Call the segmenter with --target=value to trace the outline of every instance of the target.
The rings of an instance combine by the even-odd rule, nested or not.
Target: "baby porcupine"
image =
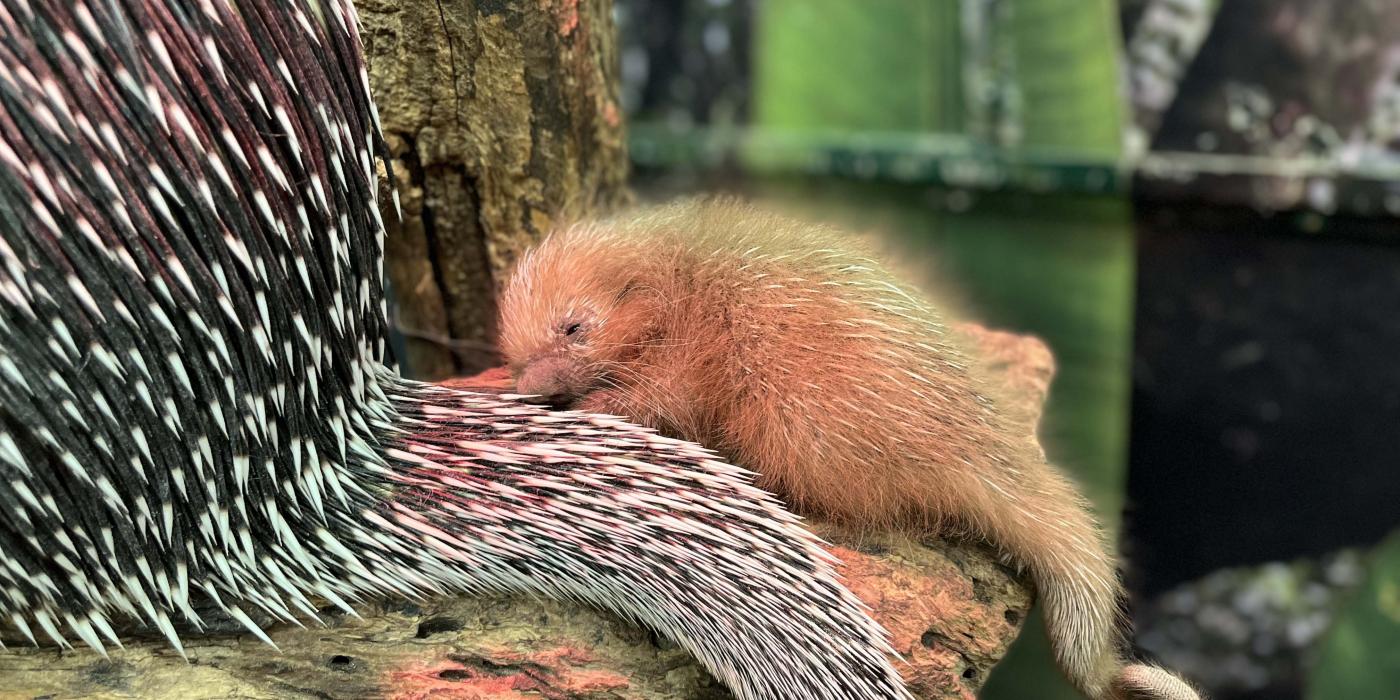
[[[882,631],[836,578],[829,558],[789,512],[708,451],[608,418],[551,412],[501,397],[449,390],[402,379],[384,366],[383,247],[373,156],[383,154],[351,4],[340,0],[0,0],[0,622],[16,634],[67,646],[73,636],[105,655],[117,618],[142,619],[181,649],[175,621],[201,626],[201,600],[268,640],[248,612],[285,620],[316,616],[315,596],[346,609],[369,595],[417,596],[452,590],[522,592],[593,604],[650,625],[687,648],[743,700],[907,699]]]
[[[962,527],[985,537],[1031,571],[1057,659],[1069,679],[1090,698],[1195,699],[1195,690],[1165,671],[1121,660],[1120,587],[1112,551],[1072,482],[1046,462],[1019,419],[1006,415],[974,357],[960,345],[937,306],[901,283],[839,233],[725,200],[691,200],[567,228],[549,237],[521,260],[502,298],[502,348],[517,378],[517,391],[584,411],[617,415],[711,447],[758,474],[759,483],[800,511],[861,526]]]

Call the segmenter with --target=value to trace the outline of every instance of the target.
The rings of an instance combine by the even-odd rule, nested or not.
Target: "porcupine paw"
[[[1132,664],[1124,667],[1113,681],[1113,700],[1206,700],[1204,696],[1184,680],[1165,670],[1154,666],[1143,664]]]

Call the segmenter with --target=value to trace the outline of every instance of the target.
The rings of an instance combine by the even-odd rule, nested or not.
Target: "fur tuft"
[[[1197,689],[1168,671],[1154,666],[1142,664],[1132,664],[1124,667],[1113,682],[1113,700],[1195,700],[1201,696]]]

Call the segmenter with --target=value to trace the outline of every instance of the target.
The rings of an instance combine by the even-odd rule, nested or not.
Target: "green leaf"
[[[1400,698],[1400,531],[1396,531],[1373,551],[1369,577],[1342,609],[1322,642],[1318,662],[1309,678],[1306,697],[1310,700],[1332,700],[1338,698]]]

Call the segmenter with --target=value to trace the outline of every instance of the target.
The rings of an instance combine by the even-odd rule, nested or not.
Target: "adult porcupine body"
[[[377,207],[375,158],[383,153],[351,4],[341,0],[2,0],[0,4],[0,502],[0,620],[32,639],[79,640],[100,651],[117,642],[112,620],[126,616],[148,622],[180,649],[174,621],[201,623],[194,602],[204,598],[267,640],[247,613],[256,609],[281,619],[315,615],[312,596],[346,608],[364,596],[447,591],[518,591],[586,601],[647,623],[685,646],[742,698],[907,698],[881,630],[841,585],[816,541],[741,472],[698,448],[616,420],[543,410],[498,397],[442,389],[402,379],[383,366],[382,229]]]
[[[517,390],[588,411],[615,414],[712,447],[759,474],[759,482],[801,511],[864,526],[961,527],[984,536],[1029,569],[1035,581],[1058,662],[1072,682],[1090,698],[1197,698],[1195,690],[1165,671],[1121,660],[1120,587],[1113,552],[1072,483],[1044,460],[1023,417],[1009,415],[992,384],[934,303],[898,281],[844,235],[724,200],[692,200],[569,228],[553,235],[522,259],[502,299],[502,345],[517,377]]]

